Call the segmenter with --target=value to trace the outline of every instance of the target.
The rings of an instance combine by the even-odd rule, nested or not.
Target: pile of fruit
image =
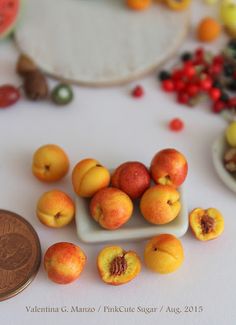
[[[186,179],[188,168],[188,164],[183,154],[174,149],[165,149],[158,152],[153,158],[149,170],[143,163],[134,161],[126,162],[117,167],[112,174],[95,159],[84,159],[76,164],[72,173],[72,182],[75,193],[81,197],[90,199],[89,204],[90,217],[102,227],[108,231],[115,231],[126,223],[132,218],[134,200],[139,200],[140,211],[147,222],[156,225],[171,223],[178,215],[181,209],[180,196],[178,189]],[[44,258],[44,266],[49,278],[56,283],[64,284],[72,282],[78,278],[86,263],[86,255],[80,247],[73,244],[64,242],[52,245],[46,252]],[[141,272],[141,261],[138,255],[133,251],[126,251],[118,246],[109,246],[102,249],[97,258],[98,271],[101,278],[106,284],[117,285],[127,283],[136,277]],[[145,264],[152,271],[163,274],[174,272],[182,265],[184,258],[184,253],[181,241],[171,234],[161,234],[150,239],[145,246],[144,258]],[[73,200],[65,193],[59,190],[53,190],[43,194],[38,201],[36,211],[37,216],[41,223],[49,227],[56,228],[64,227],[74,219],[75,207]],[[33,156],[32,171],[36,178],[44,182],[53,182],[63,178],[69,171],[69,159],[63,149],[56,145],[46,145],[39,148]],[[220,212],[215,209],[195,209],[190,214],[190,226],[197,239],[205,241],[218,237],[224,230],[224,220]]]
[[[229,110],[233,113],[236,107],[236,96],[231,95],[236,91],[236,40],[231,40],[223,51],[223,52],[217,55],[214,55],[210,52],[205,51],[203,48],[198,48],[194,53],[186,52],[181,57],[181,62],[175,66],[172,71],[168,71],[164,70],[160,72],[159,79],[161,82],[161,86],[164,91],[170,93],[176,93],[176,99],[178,103],[192,107],[201,101],[207,99],[211,101],[211,110],[215,113],[219,113],[225,110]]]

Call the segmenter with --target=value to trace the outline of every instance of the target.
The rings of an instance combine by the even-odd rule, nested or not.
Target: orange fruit
[[[169,8],[175,10],[183,10],[189,7],[189,6],[191,2],[191,0],[166,0],[166,2]]]
[[[147,8],[151,5],[152,1],[153,0],[127,0],[127,4],[129,8],[136,10],[143,10]]]
[[[214,19],[210,17],[205,17],[199,24],[197,30],[197,36],[200,41],[205,42],[209,42],[213,41],[219,37],[221,30],[221,25]]]

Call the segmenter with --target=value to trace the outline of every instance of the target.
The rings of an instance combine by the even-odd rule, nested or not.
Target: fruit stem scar
[[[58,219],[61,217],[61,212],[57,212],[59,213],[56,213],[55,218]]]
[[[48,171],[50,170],[50,165],[45,165],[45,170]]]

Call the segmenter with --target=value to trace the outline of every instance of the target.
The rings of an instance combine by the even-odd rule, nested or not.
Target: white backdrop
[[[0,303],[1,324],[11,325],[20,324],[68,324],[74,322],[81,324],[174,324],[198,324],[231,325],[235,323],[236,317],[234,294],[233,290],[236,286],[235,245],[236,222],[235,217],[235,195],[222,184],[214,171],[211,156],[211,146],[216,137],[224,130],[226,123],[220,117],[210,113],[206,105],[192,109],[180,106],[170,97],[160,91],[154,75],[138,82],[144,86],[146,94],[142,100],[135,100],[128,95],[133,85],[107,89],[97,89],[75,88],[75,99],[72,105],[64,108],[58,108],[48,103],[34,103],[24,100],[11,109],[0,112],[0,207],[14,211],[23,216],[31,222],[40,236],[43,254],[51,244],[61,241],[69,241],[82,246],[88,257],[88,262],[85,270],[78,281],[66,286],[57,285],[49,281],[42,267],[33,283],[24,291],[13,299]],[[189,231],[182,239],[186,257],[183,267],[176,273],[164,276],[152,273],[144,267],[139,277],[129,284],[119,287],[107,286],[101,282],[96,270],[96,256],[103,245],[86,245],[78,241],[74,224],[60,230],[50,229],[40,224],[35,215],[36,201],[43,192],[53,188],[58,188],[73,195],[70,175],[59,183],[50,185],[40,183],[31,175],[31,161],[33,152],[40,146],[47,143],[55,143],[63,147],[69,155],[72,167],[78,161],[86,157],[94,157],[110,168],[128,160],[139,160],[148,165],[155,152],[166,147],[175,147],[187,156],[189,163],[189,173],[186,185],[188,205],[189,210],[198,207],[217,207],[225,217],[225,233],[217,240],[204,243],[197,241]],[[0,83],[20,83],[13,69],[18,54],[11,42],[7,41],[0,44]],[[72,306],[101,308],[100,312],[91,313],[61,312],[37,312],[33,313],[27,312],[27,307],[67,307],[69,311]],[[127,313],[113,313],[103,312],[104,306],[147,307],[163,307],[162,312],[146,314],[141,312]],[[187,126],[181,134],[171,133],[165,126],[172,117],[181,117]],[[183,312],[179,314],[165,312],[168,306],[184,309],[185,306],[203,306],[203,312]],[[145,242],[121,243],[125,249],[134,249],[142,258]],[[203,13],[207,13],[206,7],[199,5],[199,0],[194,2],[194,25]],[[199,45],[190,37],[184,48],[193,49]],[[210,47],[217,49],[226,41],[223,37]]]

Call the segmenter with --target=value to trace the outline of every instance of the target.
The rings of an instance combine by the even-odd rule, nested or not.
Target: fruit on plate
[[[151,5],[152,1],[153,0],[126,0],[127,6],[132,9],[135,10],[142,10],[146,9]]]
[[[117,168],[113,174],[111,180],[112,186],[116,187],[120,189],[130,196],[131,199],[135,199],[141,197],[147,188],[149,188],[151,179],[149,172],[145,165],[139,162],[127,162],[122,164]]]
[[[120,190],[116,188],[109,187],[102,189],[95,194],[92,199],[90,203],[90,211],[91,215],[95,221],[99,223],[101,227],[110,230],[114,230],[119,228],[127,222],[131,218],[133,210],[133,204],[131,200],[127,194]]]
[[[236,173],[236,148],[228,148],[224,154],[224,165],[226,169],[229,173]]]
[[[107,168],[101,165],[97,160],[88,158],[83,160],[76,164],[73,170],[72,175],[72,183],[75,191],[78,196],[85,197],[90,197],[94,195],[99,190],[108,186],[110,182],[110,174]]]
[[[196,238],[202,241],[206,241],[217,238],[217,237],[221,235],[224,229],[224,219],[222,215],[217,209],[213,208],[204,209],[200,208],[196,208],[191,212],[189,217],[190,221],[190,226]]]
[[[198,26],[197,31],[197,37],[199,41],[206,42],[211,42],[218,38],[220,34],[221,30],[221,25],[214,19],[210,17],[205,17],[205,18],[201,20]]]
[[[37,216],[42,223],[47,226],[54,228],[59,228],[64,226],[68,224],[73,220],[75,213],[75,208],[74,203],[70,197],[65,193],[61,191],[57,190],[52,190],[43,194],[38,201],[36,211]]]
[[[155,237],[148,241],[145,247],[144,256],[144,260],[147,267],[154,272],[165,274],[171,273],[177,270],[182,264],[184,260],[184,253],[182,245],[179,239],[172,235],[168,234],[163,234]]]
[[[140,259],[134,251],[124,251],[121,247],[117,246],[110,246],[102,249],[97,258],[97,265],[100,276],[103,281],[108,284],[117,286],[118,285],[124,284],[132,280],[140,273],[141,269],[141,264]]]
[[[165,185],[157,185],[148,189],[143,195],[140,202],[140,209],[143,216],[147,221],[153,224],[159,225],[168,223],[175,219],[178,215],[181,208],[181,204],[179,200],[180,196],[179,192],[175,188],[171,186]]]
[[[183,154],[174,149],[164,149],[157,153],[152,160],[151,165],[151,175],[154,181],[158,184],[167,185],[171,185],[175,187],[179,187],[185,180],[188,170],[188,165],[186,159]]]
[[[57,145],[53,144],[49,144],[41,147],[35,152],[33,156],[32,167],[32,171],[35,176],[40,180],[46,182],[52,182],[57,181],[64,177],[67,173],[69,169],[69,161],[68,157],[62,148]]]
[[[10,34],[14,29],[19,18],[22,4],[22,0],[1,0],[0,3],[0,39],[2,39]]]
[[[221,18],[224,25],[231,30],[236,30],[236,4],[234,0],[223,0],[221,3],[220,12]]]
[[[20,76],[24,77],[29,73],[31,73],[37,71],[38,69],[34,61],[26,55],[25,54],[21,54],[18,59],[16,67],[16,71]]]
[[[190,5],[191,4],[191,0],[166,0],[166,2],[169,8],[175,10],[177,10],[178,11],[187,9]]]
[[[234,121],[235,122],[231,122],[228,127],[227,127],[225,132],[226,138],[226,139],[228,143],[231,147],[236,147],[236,122]]]
[[[79,246],[77,246],[71,243],[63,242],[59,242],[49,247],[46,252],[44,256],[44,267],[48,275],[48,278],[54,282],[60,284],[67,284],[72,282],[76,280],[80,275],[80,274],[84,268],[86,261],[86,256]]]

